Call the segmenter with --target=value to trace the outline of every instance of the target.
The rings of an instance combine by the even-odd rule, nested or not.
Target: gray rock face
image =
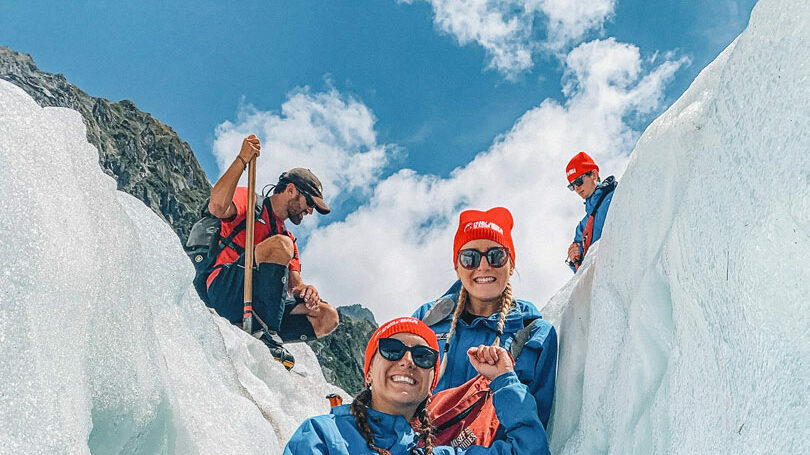
[[[357,304],[350,307],[337,307],[340,323],[333,333],[322,338],[308,343],[315,353],[318,359],[325,377],[327,381],[340,387],[354,396],[362,390],[364,385],[363,365],[366,345],[377,326],[370,311]],[[371,315],[372,322],[364,317],[353,317],[350,313],[356,313],[359,309]]]
[[[137,197],[172,226],[181,241],[185,241],[191,226],[199,217],[199,209],[210,193],[211,185],[188,144],[180,139],[172,129],[147,113],[141,111],[130,101],[111,102],[103,98],[92,97],[67,81],[63,75],[46,73],[39,70],[29,55],[16,52],[0,45],[0,78],[7,80],[22,88],[42,106],[66,107],[78,111],[82,116],[87,129],[87,140],[99,150],[99,164],[105,172],[116,179],[118,189]]]
[[[340,313],[353,318],[358,319],[364,319],[372,323],[375,327],[378,325],[374,317],[372,312],[368,309],[364,307],[359,304],[352,304],[354,305],[342,306],[338,308]]]
[[[92,97],[67,81],[63,75],[46,73],[39,70],[30,56],[0,46],[0,78],[7,80],[22,88],[42,106],[66,107],[78,111],[82,116],[87,129],[87,139],[99,150],[99,164],[105,172],[117,180],[118,189],[137,197],[172,226],[181,241],[185,242],[192,224],[200,218],[199,209],[210,194],[211,186],[190,147],[171,128],[139,109],[130,101],[111,102],[105,99]],[[370,336],[377,326],[370,311],[358,305],[339,308],[341,324],[331,335],[309,343],[316,353],[327,380],[354,394],[363,388],[363,362],[365,347]]]

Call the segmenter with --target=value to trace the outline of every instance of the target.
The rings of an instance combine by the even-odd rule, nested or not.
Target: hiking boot
[[[282,364],[288,371],[293,368],[295,361],[294,356],[289,351],[284,348],[283,343],[280,337],[275,331],[265,330],[260,339],[268,348],[274,359]]]

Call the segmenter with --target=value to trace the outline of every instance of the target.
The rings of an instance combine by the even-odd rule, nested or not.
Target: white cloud
[[[558,53],[567,46],[579,42],[592,30],[600,29],[613,12],[616,0],[423,0],[431,3],[434,13],[434,22],[439,29],[455,37],[461,46],[476,43],[485,49],[489,58],[488,67],[498,70],[507,77],[511,78],[533,66],[533,55],[542,48]],[[544,24],[545,36],[541,37],[535,24]],[[408,0],[403,3],[413,3]]]
[[[606,20],[612,15],[615,7],[615,0],[539,0],[535,1],[527,1],[527,9],[539,10],[547,18],[548,36],[548,45],[553,49],[559,49],[568,43],[579,41],[587,33],[592,30],[601,28]]]
[[[524,114],[511,129],[469,164],[454,171],[448,179],[421,174],[405,169],[379,182],[367,203],[343,220],[314,230],[302,254],[305,278],[318,286],[324,298],[338,305],[360,303],[369,307],[380,320],[409,313],[420,304],[439,295],[455,278],[452,263],[452,241],[460,209],[468,208],[487,209],[501,204],[511,210],[515,218],[514,235],[518,275],[513,279],[517,295],[541,305],[571,276],[562,259],[572,238],[574,226],[584,214],[581,200],[565,188],[564,167],[572,155],[584,149],[599,162],[603,176],[621,173],[637,135],[622,119],[635,112],[648,112],[659,107],[665,84],[684,61],[665,61],[647,71],[636,47],[610,39],[590,42],[575,48],[566,59],[565,92],[567,100],[563,105],[549,99]]]
[[[336,305],[360,303],[370,308],[380,321],[411,312],[419,305],[439,295],[455,280],[452,262],[452,241],[460,211],[466,208],[486,209],[501,205],[510,209],[515,217],[514,237],[518,273],[513,279],[517,295],[542,305],[571,275],[563,260],[576,223],[584,214],[581,200],[565,188],[564,167],[571,156],[583,149],[596,158],[603,176],[622,173],[637,134],[625,121],[635,114],[655,111],[660,105],[665,85],[685,60],[673,60],[673,55],[657,55],[645,61],[635,46],[606,39],[581,44],[564,57],[564,104],[548,99],[524,114],[513,127],[467,165],[454,170],[447,179],[404,169],[380,180],[396,146],[378,144],[373,113],[362,102],[333,90],[312,94],[307,88],[292,93],[278,113],[260,111],[249,105],[243,106],[235,123],[225,122],[217,128],[214,150],[221,169],[233,162],[243,137],[255,131],[264,142],[257,181],[274,183],[281,171],[298,166],[310,167],[323,180],[330,202],[350,191],[366,202],[341,221],[330,223],[329,217],[313,216],[296,234],[308,233],[302,256],[304,280],[316,285],[325,299]]]
[[[376,183],[396,148],[392,146],[377,144],[374,129],[375,119],[370,109],[360,102],[333,89],[322,93],[311,93],[307,87],[290,94],[287,101],[282,105],[280,114],[257,110],[253,105],[241,105],[236,123],[226,121],[216,128],[213,150],[221,174],[232,163],[239,151],[243,138],[252,133],[258,134],[262,144],[262,154],[257,162],[257,185],[276,182],[281,173],[293,167],[309,167],[323,183],[325,197],[329,203],[350,192],[369,194],[371,185]],[[307,217],[307,224],[310,228],[319,217]]]

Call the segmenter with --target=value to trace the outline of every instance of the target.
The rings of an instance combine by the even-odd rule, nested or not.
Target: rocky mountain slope
[[[189,145],[178,136],[172,129],[149,114],[141,111],[129,100],[114,102],[89,95],[71,83],[62,75],[43,72],[37,68],[31,56],[0,45],[0,77],[20,87],[42,106],[66,107],[80,112],[87,131],[87,140],[99,150],[99,163],[102,169],[116,180],[118,189],[135,196],[170,225],[182,242],[186,239],[191,226],[200,216],[198,211],[210,193],[211,185]],[[341,311],[341,325],[332,335],[310,343],[318,358],[327,380],[349,392],[356,393],[362,388],[362,368],[365,345],[376,325],[370,312],[358,305]]]
[[[353,314],[360,309],[371,314],[369,310],[357,305],[338,307],[340,323],[336,330],[331,334],[320,339],[308,342],[317,357],[327,381],[340,387],[354,396],[362,390],[364,386],[363,374],[364,354],[367,343],[378,324],[361,317],[354,317]]]
[[[54,106],[72,108],[81,114],[87,129],[87,140],[99,150],[99,164],[106,173],[117,180],[118,189],[133,195],[142,201],[169,224],[182,240],[186,238],[191,226],[199,217],[199,209],[209,194],[211,186],[188,144],[180,139],[172,129],[147,113],[140,111],[129,99],[116,102],[91,96],[66,80],[63,75],[46,73],[39,70],[29,55],[17,52],[0,45],[0,78],[10,81],[24,90],[42,106]]]

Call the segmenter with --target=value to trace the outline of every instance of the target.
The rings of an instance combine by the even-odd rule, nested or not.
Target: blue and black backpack
[[[201,218],[192,226],[184,249],[194,265],[196,274],[193,283],[195,288],[203,302],[210,307],[207,291],[207,279],[212,272],[218,255],[226,247],[230,247],[240,255],[244,252],[244,248],[240,246],[233,241],[236,236],[245,229],[246,220],[244,220],[226,237],[221,236],[222,221],[210,213],[208,206],[210,200],[206,199],[201,210]],[[256,220],[260,217],[264,204],[257,199],[256,212]]]

